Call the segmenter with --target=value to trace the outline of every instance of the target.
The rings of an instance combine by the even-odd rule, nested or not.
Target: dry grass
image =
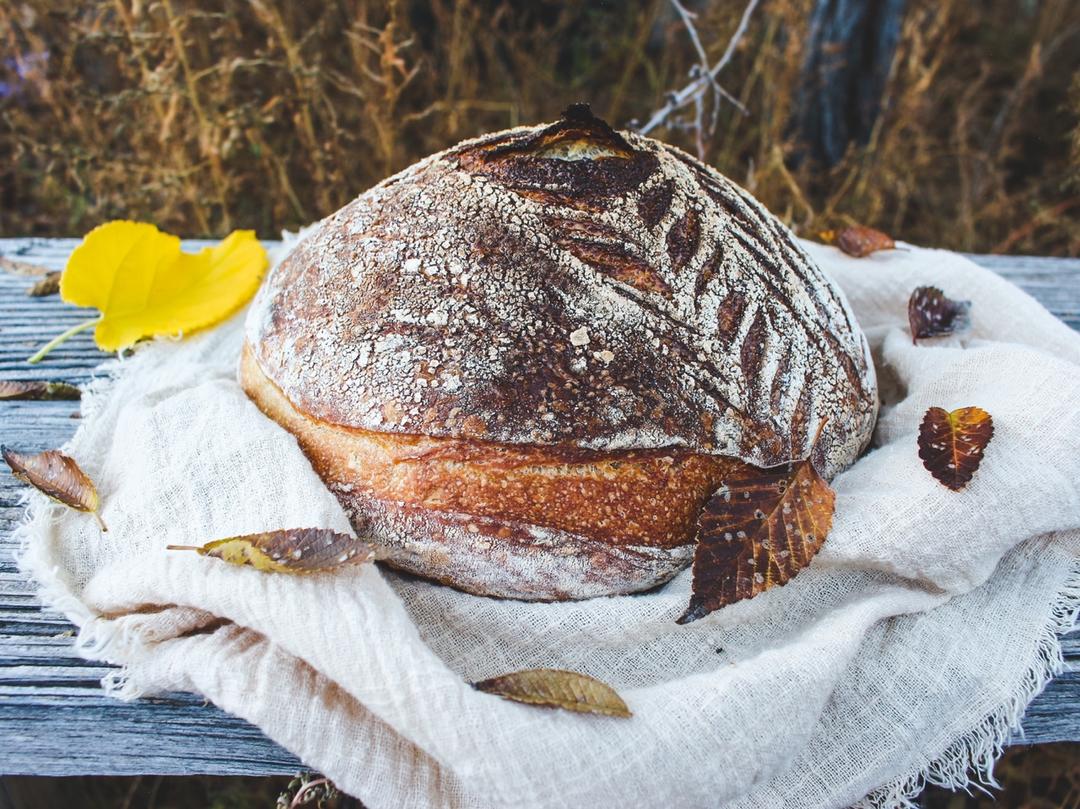
[[[615,123],[648,116],[669,90],[682,86],[696,54],[668,0],[626,4],[513,3],[508,0],[339,0],[323,3],[277,0],[16,0],[0,6],[0,234],[76,235],[109,218],[136,217],[188,235],[216,235],[247,226],[268,237],[331,212],[373,183],[417,158],[483,131],[553,118],[569,101],[586,100]],[[790,123],[811,0],[763,0],[722,82],[750,111],[745,117],[728,104],[706,149],[707,160],[750,189],[803,233],[854,218],[911,241],[969,250],[1079,255],[1080,249],[1080,8],[1074,0],[911,0],[881,117],[868,145],[851,148],[842,162],[827,172],[805,164],[792,170]],[[711,58],[718,57],[743,10],[743,2],[715,0],[699,7],[698,31]],[[661,130],[655,134],[693,149],[693,132]]]

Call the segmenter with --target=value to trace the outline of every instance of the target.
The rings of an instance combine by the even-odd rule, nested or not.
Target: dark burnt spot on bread
[[[683,215],[673,223],[666,237],[666,248],[674,269],[677,272],[682,270],[690,259],[696,255],[700,242],[700,220],[698,212],[693,208],[688,208]]]
[[[673,180],[664,180],[641,192],[637,204],[638,214],[646,227],[650,229],[656,226],[670,209],[675,189],[675,184]]]
[[[708,287],[719,274],[724,257],[723,246],[719,243],[712,246],[712,251],[698,272],[694,287],[695,310],[700,311],[699,303],[703,298]]]
[[[624,248],[614,245],[578,240],[568,240],[562,245],[574,256],[596,270],[622,283],[643,291],[670,297],[671,288],[655,270],[646,262],[632,255]]]
[[[610,127],[606,122],[592,114],[588,104],[574,104],[567,108],[560,119],[523,137],[510,136],[503,141],[490,144],[480,153],[482,159],[491,162],[522,156],[557,158],[574,154],[578,149],[608,158],[627,159],[634,157],[636,151],[623,136]]]
[[[566,117],[538,131],[512,132],[500,140],[487,140],[451,152],[461,169],[476,175],[486,176],[521,194],[535,198],[538,194],[550,200],[576,207],[618,196],[641,186],[657,169],[656,155],[632,147],[624,138],[581,106],[576,105],[567,110]]]
[[[766,346],[766,341],[768,337],[768,322],[765,312],[759,309],[755,315],[743,339],[739,350],[740,364],[745,377],[749,380],[756,380],[760,374],[765,360]]]
[[[543,221],[554,238],[562,244],[578,240],[606,242],[614,246],[622,245],[625,241],[625,235],[615,228],[589,218],[576,218],[561,216],[546,216]]]
[[[717,331],[719,339],[725,342],[731,342],[736,336],[743,319],[747,304],[746,297],[737,290],[733,289],[724,297],[717,310]]]
[[[656,157],[647,153],[635,153],[631,158],[601,158],[573,160],[515,152],[501,159],[489,160],[465,153],[458,158],[461,168],[475,175],[485,176],[524,196],[539,195],[561,203],[591,203],[595,205],[604,200],[624,194],[641,186],[656,169]]]

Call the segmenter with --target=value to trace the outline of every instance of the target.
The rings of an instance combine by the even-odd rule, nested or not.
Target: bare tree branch
[[[702,67],[705,71],[709,71],[709,64],[706,52],[702,44],[693,21],[695,20],[697,15],[685,8],[679,0],[670,0],[673,6],[682,19],[697,53]]]
[[[760,0],[749,0],[736,29],[729,41],[723,54],[714,66],[709,65],[706,53],[694,23],[696,15],[684,7],[679,0],[670,0],[687,30],[699,59],[691,71],[691,82],[677,92],[669,93],[665,105],[653,113],[645,124],[635,127],[639,133],[646,135],[660,126],[675,126],[681,128],[686,124],[672,120],[673,115],[691,104],[695,106],[693,123],[688,126],[696,131],[698,155],[703,156],[707,140],[716,129],[721,98],[733,104],[745,115],[748,110],[719,84],[717,77],[731,60],[738,44],[746,32],[751,17]],[[712,107],[708,123],[705,122],[705,110],[712,92]]]

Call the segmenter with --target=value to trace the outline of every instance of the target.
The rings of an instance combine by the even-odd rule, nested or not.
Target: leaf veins
[[[908,308],[909,323],[914,343],[919,339],[946,335],[967,330],[970,326],[970,301],[957,301],[946,297],[942,290],[931,286],[922,286],[915,289],[909,299]]]
[[[632,715],[627,705],[613,688],[599,680],[576,672],[553,669],[531,669],[512,673],[474,683],[473,687],[481,691],[519,702],[586,713],[591,713],[625,718]]]
[[[807,458],[793,465],[760,471],[760,475],[727,483],[714,493],[705,506],[698,522],[698,542],[693,563],[693,588],[689,606],[677,623],[684,624],[697,620],[726,605],[758,595],[771,587],[784,585],[806,566],[821,547],[831,527],[836,495]]]
[[[91,480],[71,457],[57,450],[49,450],[33,455],[20,453],[5,446],[0,448],[4,461],[8,464],[16,478],[34,487],[53,500],[71,508],[94,515],[102,531],[108,531],[98,511],[100,501],[96,488]]]
[[[169,550],[193,550],[201,555],[220,559],[234,565],[249,565],[261,571],[299,574],[323,572],[367,561],[372,557],[371,548],[364,542],[346,534],[323,528],[298,528],[258,533],[216,540],[200,546],[168,545]]]
[[[977,407],[965,407],[950,411],[937,407],[931,407],[927,411],[921,424],[918,439],[919,455],[926,469],[942,484],[955,491],[963,489],[970,480],[981,463],[984,451],[994,433],[993,420],[989,413]]]

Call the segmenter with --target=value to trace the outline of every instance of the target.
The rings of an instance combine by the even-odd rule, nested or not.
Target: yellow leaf
[[[116,220],[93,229],[71,255],[61,278],[60,294],[67,303],[99,309],[102,317],[90,323],[81,324],[60,337],[65,339],[78,330],[95,325],[95,341],[102,350],[115,351],[128,347],[147,336],[186,334],[218,323],[242,307],[255,292],[268,263],[267,255],[252,231],[235,231],[220,243],[194,254],[181,251],[178,237],[161,232],[151,224]],[[60,340],[48,346],[30,361],[38,360]]]

